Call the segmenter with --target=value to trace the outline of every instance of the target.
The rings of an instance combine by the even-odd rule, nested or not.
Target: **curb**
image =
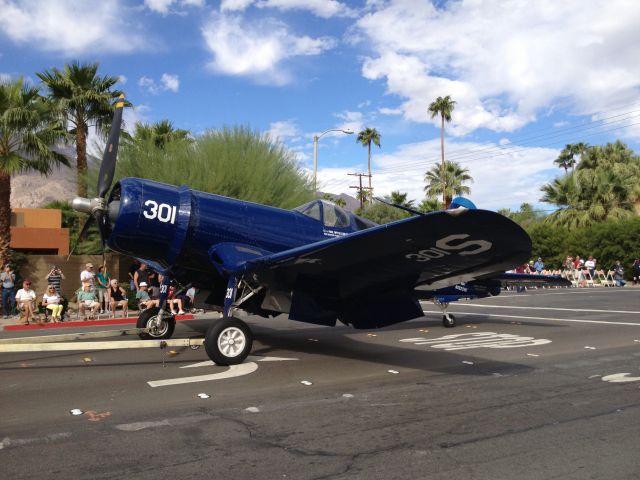
[[[121,325],[126,324],[137,324],[138,317],[121,317],[121,318],[98,320],[78,321],[71,321],[60,323],[33,324],[25,325],[4,325],[4,331],[20,331],[43,330],[66,328],[91,327],[96,326]],[[183,315],[178,315],[174,317],[176,321],[183,321],[195,319],[195,316],[191,314],[187,314]]]

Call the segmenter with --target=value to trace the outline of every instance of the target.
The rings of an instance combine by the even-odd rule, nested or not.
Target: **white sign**
[[[421,337],[402,339],[399,342],[412,343],[416,345],[427,345],[433,348],[442,349],[449,351],[482,348],[493,348],[497,349],[529,347],[542,345],[551,343],[551,340],[545,339],[538,339],[511,334],[500,334],[492,332],[479,332],[475,333],[468,333],[447,335],[436,339],[430,339]]]

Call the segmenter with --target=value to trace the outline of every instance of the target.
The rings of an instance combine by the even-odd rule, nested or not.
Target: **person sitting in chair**
[[[23,288],[18,290],[15,297],[18,310],[21,311],[21,319],[23,324],[29,324],[29,320],[35,320],[35,306],[36,294],[31,288],[31,283],[27,278],[23,282]]]
[[[90,312],[89,316],[94,319],[96,312],[100,306],[100,304],[96,298],[96,294],[94,289],[92,289],[92,284],[88,282],[84,282],[81,290],[78,290],[76,294],[78,301],[79,314],[85,317],[87,321],[86,311],[88,308]]]
[[[110,285],[108,289],[108,295],[112,314],[112,318],[115,318],[115,311],[118,306],[122,307],[123,311],[123,316],[126,317],[128,316],[128,302],[126,297],[126,293],[124,289],[118,285],[118,280],[114,279],[110,280]]]
[[[141,309],[145,309],[154,306],[159,306],[159,299],[152,299],[149,294],[148,289],[148,284],[145,282],[139,282],[139,289],[136,294],[136,298],[138,299],[138,303]]]
[[[46,292],[43,296],[42,303],[45,309],[52,311],[52,320],[55,324],[55,322],[62,322],[62,309],[63,311],[62,299],[56,290],[56,287],[53,285],[48,285]]]

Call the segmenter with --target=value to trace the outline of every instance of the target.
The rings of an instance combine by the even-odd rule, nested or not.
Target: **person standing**
[[[98,267],[98,272],[96,276],[96,285],[97,297],[100,304],[100,313],[104,313],[105,310],[108,310],[108,301],[107,289],[109,285],[109,276],[103,265]]]
[[[48,285],[53,285],[58,295],[61,295],[61,281],[65,279],[64,274],[58,266],[54,265],[49,273],[46,278]]]
[[[15,299],[19,309],[23,312],[23,324],[29,324],[29,319],[33,320],[35,317],[35,307],[36,293],[31,288],[31,283],[27,278],[23,282],[23,288],[19,289],[16,294]]]
[[[141,263],[139,269],[135,272],[134,277],[135,291],[139,290],[139,284],[142,282],[149,283],[149,274],[150,272],[146,263]]]
[[[134,292],[136,291],[136,286],[134,278],[136,272],[139,268],[140,266],[140,262],[136,259],[134,259],[134,260],[130,267],[128,271],[129,282],[131,291]]]
[[[0,281],[2,284],[2,302],[4,317],[6,320],[13,311],[15,307],[15,294],[14,292],[16,277],[15,273],[11,269],[10,265],[5,265],[1,274],[0,275]]]
[[[87,263],[84,270],[81,272],[80,277],[81,285],[84,285],[86,283],[90,284],[90,290],[94,290],[95,286],[95,278],[94,265],[91,263]]]
[[[534,264],[534,269],[537,274],[542,274],[542,272],[544,269],[545,265],[541,257],[538,257],[537,261]]]
[[[640,259],[638,258],[637,257],[632,265],[632,270],[633,284],[634,286],[640,283]]]

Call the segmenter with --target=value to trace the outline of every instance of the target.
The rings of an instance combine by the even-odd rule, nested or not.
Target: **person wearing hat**
[[[139,289],[136,293],[136,297],[138,301],[139,306],[144,309],[154,306],[159,306],[159,299],[151,299],[151,298],[148,292],[148,284],[145,282],[139,282]]]
[[[89,283],[92,291],[95,286],[95,278],[94,265],[91,263],[87,263],[85,266],[85,270],[82,271],[80,275],[81,284],[84,285],[84,283]]]
[[[96,298],[95,290],[91,289],[92,285],[88,282],[84,282],[81,289],[76,292],[76,295],[78,300],[79,314],[85,317],[85,320],[87,320],[86,310],[89,309],[90,311],[89,317],[94,318],[97,311],[100,305]]]
[[[21,317],[24,324],[29,324],[29,320],[35,320],[35,305],[36,295],[35,291],[31,288],[31,284],[30,280],[26,279],[23,282],[23,288],[18,290],[15,297],[18,309],[22,312]]]

